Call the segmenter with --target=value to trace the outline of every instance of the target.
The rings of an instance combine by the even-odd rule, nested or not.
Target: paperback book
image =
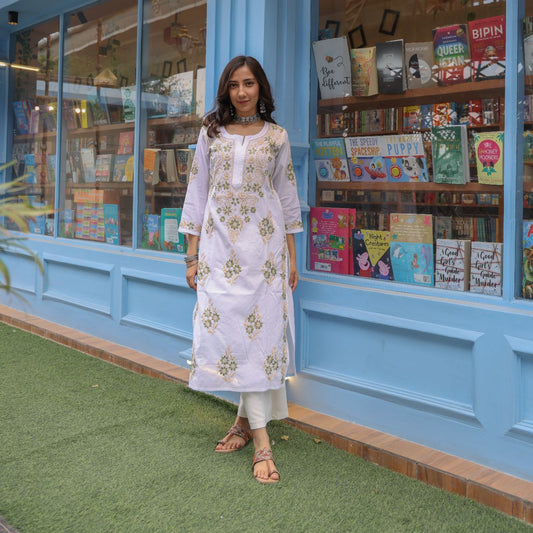
[[[470,180],[467,129],[466,125],[456,125],[454,126],[448,126],[436,127],[432,129],[432,146],[434,183],[465,184]]]
[[[84,181],[86,183],[94,183],[96,179],[95,170],[95,153],[94,148],[82,148],[80,151],[81,157],[81,161],[83,169]]]
[[[133,163],[133,156],[127,155],[116,155],[114,161],[112,179],[112,181],[117,182],[123,182],[128,181],[126,178],[126,167],[130,159],[132,159],[132,165]]]
[[[121,91],[123,114],[123,118],[124,122],[133,122],[135,119],[135,110],[136,90],[135,86],[130,86],[128,87],[121,87]]]
[[[505,15],[500,15],[492,17],[469,21],[468,25],[473,77],[474,81],[481,81],[486,79],[505,78],[505,61],[506,57],[505,42]]]
[[[312,44],[318,78],[318,82],[320,93],[322,99],[341,97],[352,95],[351,62],[347,39],[344,35],[343,37],[316,41]]]
[[[314,139],[312,142],[312,151],[314,159],[316,171],[316,176],[318,181],[337,181],[339,182],[350,181],[350,175],[347,162],[344,139],[340,138],[331,138],[329,139]]]
[[[143,168],[143,172],[144,180],[146,184],[156,185],[160,181],[159,177],[160,157],[160,149],[144,148]]]
[[[134,144],[134,131],[121,131],[119,137],[119,144],[117,152],[118,155],[133,154]]]
[[[392,265],[390,255],[390,231],[384,231],[361,229],[354,229],[352,241],[354,270],[354,275],[362,277],[369,277],[386,280],[393,280],[393,276]]]
[[[192,70],[187,72],[179,73],[171,76],[166,79],[168,99],[168,106],[167,113],[169,117],[176,116],[188,115],[192,113],[193,103],[194,73]]]
[[[376,43],[376,60],[377,66],[378,88],[380,94],[392,94],[404,92],[407,88],[407,81],[404,66],[404,39],[399,39],[391,41]]]
[[[470,292],[500,296],[502,289],[502,252],[503,244],[501,243],[474,241],[471,245],[471,263]]]
[[[160,155],[159,179],[161,182],[172,183],[178,181],[178,174],[177,170],[175,154],[173,149],[160,149]]]
[[[120,227],[119,206],[116,204],[103,204],[104,231],[105,235],[105,242],[109,244],[120,245]]]
[[[407,77],[407,89],[413,89],[436,86],[437,82],[435,72],[435,64],[433,46],[432,41],[426,42],[405,43],[405,61]]]
[[[161,250],[160,239],[160,216],[153,214],[148,214],[143,216],[143,230],[141,244],[141,248],[146,249]]]
[[[504,131],[497,132],[474,132],[476,168],[477,167],[478,182],[484,184],[499,185],[503,185],[503,151]]]
[[[470,276],[470,240],[444,239],[437,239],[436,243],[435,266],[435,287],[459,291],[468,291]]]
[[[161,224],[160,228],[161,244],[161,249],[165,251],[180,253],[185,252],[185,239],[183,234],[179,233],[178,228],[181,220],[182,208],[163,208],[161,211]]]
[[[471,77],[470,55],[468,41],[467,27],[463,24],[456,24],[452,25],[433,29],[433,43],[435,62],[437,69],[437,79],[439,85],[447,85],[469,81]]]
[[[376,64],[376,47],[369,47],[367,48],[358,48],[350,50],[352,85],[352,96],[370,96],[378,93],[377,67]]]
[[[95,171],[95,177],[97,181],[110,182],[113,170],[114,154],[100,154],[96,156]]]
[[[190,149],[175,149],[175,155],[177,168],[178,182],[182,185],[186,185],[188,181],[188,177],[192,163],[194,155],[194,150]]]

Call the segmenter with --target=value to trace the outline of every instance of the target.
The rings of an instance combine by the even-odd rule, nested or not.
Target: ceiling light
[[[18,12],[16,11],[9,11],[8,14],[8,23],[11,25],[17,25],[18,23]]]

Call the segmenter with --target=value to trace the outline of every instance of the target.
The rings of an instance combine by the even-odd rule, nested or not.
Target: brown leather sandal
[[[229,449],[225,449],[219,450],[215,449],[215,452],[220,453],[229,453],[238,451],[242,449],[249,442],[252,437],[251,432],[247,430],[240,425],[234,424],[228,431],[224,439],[220,440],[215,444],[219,445],[220,444],[225,445],[229,436],[234,435],[244,440],[244,444],[240,446]]]
[[[252,464],[252,472],[254,473],[254,468],[257,463],[269,460],[274,462],[274,469],[269,472],[269,479],[262,479],[258,478],[254,475],[254,479],[260,483],[265,484],[278,483],[280,480],[280,474],[277,470],[275,464],[272,451],[266,447],[262,449],[258,450],[254,453]],[[278,479],[272,479],[272,474],[277,474]]]

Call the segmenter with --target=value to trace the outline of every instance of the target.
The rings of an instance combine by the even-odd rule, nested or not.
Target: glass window
[[[109,1],[72,13],[68,18],[68,26],[65,38],[63,92],[63,127],[60,196],[60,236],[123,245],[132,245],[133,210],[134,126],[134,92],[131,88],[135,81],[136,69],[137,1],[125,0],[121,2]]]
[[[310,269],[476,293],[501,295],[501,272],[503,225],[503,157],[505,49],[505,2],[454,1],[448,2],[423,2],[404,0],[393,4],[384,0],[351,2],[320,0],[318,39],[313,45],[319,93],[316,137],[311,142],[316,196],[311,199]]]
[[[143,176],[140,185],[141,189],[140,200],[143,204],[138,247],[171,252],[185,252],[184,236],[177,232],[187,184],[187,178],[193,155],[193,148],[198,136],[202,118],[205,112],[205,65],[206,3],[183,0],[170,0],[166,2],[145,1],[145,20],[142,61],[141,155]]]
[[[54,206],[55,200],[56,166],[57,97],[58,75],[58,41],[59,22],[57,18],[27,30],[16,33],[14,51],[10,65],[12,90],[13,131],[12,146],[12,158],[17,162],[11,169],[12,178],[25,176],[22,183],[24,188],[19,194],[21,201],[25,201],[37,206]],[[49,235],[54,235],[54,215],[36,217],[30,223],[30,232]]]

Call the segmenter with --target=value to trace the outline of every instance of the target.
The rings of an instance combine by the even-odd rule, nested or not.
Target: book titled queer
[[[463,24],[457,24],[433,29],[433,42],[435,62],[437,69],[437,77],[439,85],[447,85],[469,81],[471,76],[470,59],[470,54],[468,44],[467,27]]]
[[[356,210],[348,208],[328,208],[312,207],[310,211],[310,251],[311,269],[325,272],[343,274],[353,274],[353,258],[350,244],[353,229],[355,225],[355,218]]]

